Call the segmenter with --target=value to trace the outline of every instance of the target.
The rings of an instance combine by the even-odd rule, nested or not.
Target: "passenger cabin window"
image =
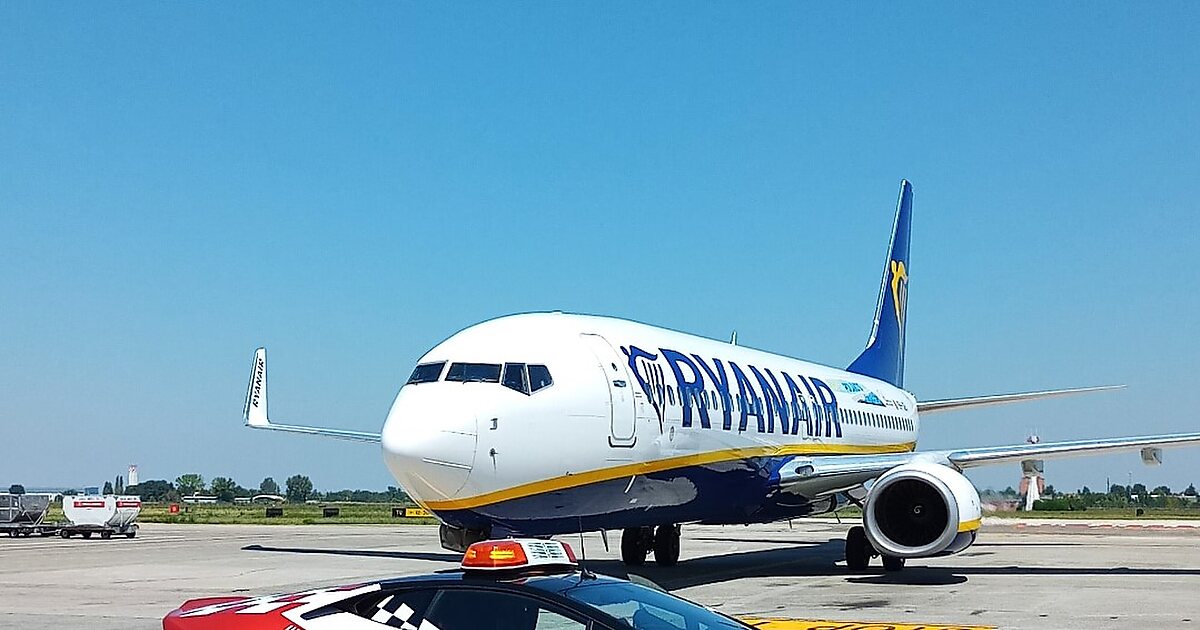
[[[416,384],[434,382],[438,380],[445,365],[444,361],[442,362],[428,363],[417,365],[406,384]]]
[[[536,392],[544,388],[553,384],[552,378],[548,369],[545,365],[534,365],[532,364],[528,366],[528,379],[530,392]]]
[[[505,363],[502,384],[506,387],[527,395],[530,394],[529,384],[526,377],[526,366],[522,363]]]
[[[463,382],[479,382],[496,383],[500,382],[501,368],[500,364],[470,363],[452,363],[446,377],[446,381]]]

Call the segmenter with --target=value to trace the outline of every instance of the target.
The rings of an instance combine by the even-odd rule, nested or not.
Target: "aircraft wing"
[[[1054,459],[1095,454],[1177,446],[1200,445],[1200,433],[1182,433],[1163,435],[1099,439],[993,447],[963,449],[945,452],[947,460],[956,467],[962,469],[992,464],[1015,462],[1028,459]]]
[[[898,465],[920,461],[937,463],[961,470],[987,465],[1019,462],[1030,459],[1051,459],[1182,446],[1200,446],[1200,432],[1188,433],[1084,440],[949,450],[865,455],[833,455],[795,456],[783,463],[775,475],[779,486],[784,489],[793,489],[811,498],[849,490],[869,481]]]
[[[945,464],[946,460],[937,453],[906,452],[871,455],[835,455],[795,456],[785,462],[776,473],[777,483],[781,489],[796,492],[810,498],[818,497],[851,490],[881,475],[893,467],[914,461],[931,460]]]
[[[381,434],[348,430],[272,423],[268,418],[267,409],[267,385],[265,348],[257,348],[255,355],[244,407],[244,423],[251,428],[272,430],[323,436],[346,440],[377,443],[381,442]]]
[[[917,406],[920,415],[925,415],[961,409],[971,407],[979,407],[999,405],[1048,398],[1124,388],[1124,385],[1108,385],[1076,388],[978,396],[952,399],[944,399],[925,401],[918,401]]]

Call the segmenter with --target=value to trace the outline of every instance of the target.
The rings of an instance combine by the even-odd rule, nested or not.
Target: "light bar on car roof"
[[[491,570],[529,568],[547,566],[576,566],[576,558],[569,545],[555,540],[527,539],[506,539],[477,542],[471,545],[464,555],[461,565],[462,569],[477,570]]]

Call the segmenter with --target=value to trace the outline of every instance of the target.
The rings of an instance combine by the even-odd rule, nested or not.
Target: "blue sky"
[[[393,484],[374,447],[247,431],[239,419],[252,350],[264,344],[271,354],[272,415],[282,420],[375,430],[416,358],[464,326],[505,313],[551,309],[617,315],[720,338],[736,327],[744,344],[841,366],[859,353],[869,327],[899,180],[909,177],[915,188],[906,383],[922,398],[1124,382],[1126,391],[927,418],[922,448],[1017,443],[1035,428],[1045,440],[1196,430],[1200,225],[1200,8],[1190,3],[1021,5],[732,3],[306,4],[145,3],[122,6],[7,2],[0,11],[0,427],[15,446],[0,457],[0,481],[42,485],[98,483],[137,461],[146,480],[193,471],[255,485],[266,475],[309,474],[320,490]],[[1162,467],[1145,469],[1134,455],[1048,463],[1048,480],[1060,488],[1132,479],[1151,485],[1200,482],[1200,454],[1170,450]],[[1017,485],[1016,466],[971,473],[980,485]]]

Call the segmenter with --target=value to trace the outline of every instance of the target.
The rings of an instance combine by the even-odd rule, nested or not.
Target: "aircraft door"
[[[635,412],[633,391],[625,361],[607,340],[600,335],[584,333],[581,338],[591,351],[597,360],[597,366],[601,371],[608,391],[610,404],[611,426],[609,442],[612,447],[632,447],[636,440],[635,431]]]

